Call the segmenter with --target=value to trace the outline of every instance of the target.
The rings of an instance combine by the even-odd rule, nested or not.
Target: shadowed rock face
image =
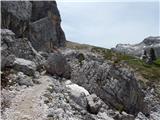
[[[117,48],[113,48],[114,51],[117,51],[123,53],[132,55],[140,57],[141,56],[142,56],[144,49],[147,53],[148,55],[149,53],[151,48],[153,48],[155,52],[155,54],[157,58],[160,57],[160,37],[158,36],[156,37],[148,37],[144,39],[141,43],[133,45],[127,44],[119,44],[115,47]]]
[[[30,41],[32,45],[36,50],[41,51],[51,51],[55,46],[57,47],[64,46],[66,39],[63,31],[60,24],[61,22],[60,14],[59,13],[56,2],[54,1],[31,1],[33,2],[25,1],[17,1],[19,2],[11,1],[3,1],[1,7],[2,5],[2,28],[8,29],[12,30],[16,37],[21,38],[25,37],[29,38]]]
[[[65,36],[63,31],[61,28],[60,24],[61,20],[58,9],[57,8],[56,2],[52,1],[41,1],[39,2],[32,2],[32,15],[31,20],[33,21],[30,25],[30,33],[29,31],[30,40],[33,46],[36,50],[50,51],[51,50],[56,46],[61,47],[59,46],[64,46],[65,42]]]
[[[30,40],[34,48],[39,51],[48,51],[52,50],[55,46],[64,46],[65,38],[64,34],[62,30],[59,26],[58,24],[54,24],[52,21],[52,18],[46,17],[44,18],[43,18],[30,24]]]
[[[31,21],[33,21],[33,22],[40,19],[45,17],[49,15],[47,14],[52,14],[56,16],[57,16],[57,17],[60,21],[60,16],[59,11],[57,7],[57,5],[55,1],[43,1],[35,2],[37,1],[32,1],[32,14]]]
[[[3,28],[12,30],[16,35],[18,37],[20,37],[24,35],[25,33],[26,35],[26,30],[28,26],[31,15],[32,9],[32,4],[28,1],[16,1],[18,2],[12,1],[3,1],[1,2],[2,20],[1,18],[2,22],[2,26],[1,27]]]

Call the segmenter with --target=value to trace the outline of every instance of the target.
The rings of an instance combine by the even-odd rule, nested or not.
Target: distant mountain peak
[[[143,40],[143,43],[147,44],[146,45],[159,44],[160,42],[160,36],[152,37],[154,36],[150,36],[146,38]]]
[[[144,50],[148,52],[149,52],[149,51],[152,47],[155,51],[156,57],[160,57],[160,36],[150,36],[146,38],[141,42],[142,43],[132,45],[130,44],[117,44],[115,48],[111,48],[115,51],[116,51],[127,54],[136,56],[140,57],[143,53]]]

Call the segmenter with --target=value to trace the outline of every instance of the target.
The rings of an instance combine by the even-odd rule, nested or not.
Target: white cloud
[[[158,19],[158,7],[157,3],[153,2],[150,3],[146,2],[135,3],[123,2],[108,2],[110,3],[102,2],[96,2],[98,3],[92,2],[78,2],[80,3],[72,2],[60,2],[59,1],[58,6],[60,10],[62,19],[62,25],[66,34],[68,40],[77,42],[82,43],[90,44],[109,48],[114,46],[119,43],[136,43],[141,41],[146,37],[150,36],[151,35],[158,35],[158,24],[159,26]]]

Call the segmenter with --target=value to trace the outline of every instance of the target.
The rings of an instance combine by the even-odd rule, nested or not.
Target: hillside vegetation
[[[153,86],[157,83],[159,83],[160,79],[160,58],[159,58],[152,64],[147,64],[142,60],[141,60],[138,58],[128,55],[113,51],[113,50],[100,47],[98,47],[87,45],[81,44],[70,42],[68,41],[66,45],[67,49],[68,48],[79,50],[86,50],[90,49],[91,52],[99,54],[103,56],[104,58],[104,59],[113,61],[116,64],[125,63],[131,67],[136,72],[142,76],[141,82],[144,84],[144,87],[149,86]]]
[[[142,60],[141,60],[138,58],[120,53],[112,51],[112,50],[99,47],[93,47],[91,50],[92,52],[101,54],[106,60],[111,60],[116,64],[123,63],[121,62],[126,63],[132,68],[133,68],[133,70],[142,76],[142,80],[141,78],[140,81],[144,86],[145,87],[150,86],[155,87],[160,81],[160,59],[159,57],[156,61],[155,60],[153,64],[147,64]],[[157,87],[156,92],[160,93],[159,87]]]

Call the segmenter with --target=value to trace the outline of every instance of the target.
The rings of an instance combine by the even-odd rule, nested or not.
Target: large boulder
[[[25,73],[27,75],[34,76],[36,69],[36,64],[34,62],[20,58],[15,58],[15,60],[13,64],[14,65],[14,69],[21,72]]]
[[[32,3],[32,23],[30,23],[29,35],[30,39],[31,42],[34,48],[39,51],[41,50],[44,51],[49,51],[53,49],[55,45],[56,46],[64,46],[65,40],[66,40],[65,37],[64,33],[60,25],[61,20],[57,6],[55,1],[38,1],[40,2],[35,1],[33,2]]]
[[[87,100],[86,96],[90,95],[89,94],[89,92],[87,90],[80,86],[71,82],[72,81],[68,80],[65,82],[66,87],[70,90],[68,90],[69,92],[69,96],[70,94],[71,99],[73,99],[77,104],[86,109],[87,107]]]
[[[71,70],[70,66],[69,65],[66,60],[66,59],[61,53],[57,52],[53,53],[51,53],[45,63],[45,67],[47,72],[52,75],[55,75],[67,78],[70,78]]]
[[[83,66],[81,68],[77,68],[73,70],[72,77],[72,81],[73,81],[79,85],[83,86],[86,89],[91,93],[95,93],[96,94],[107,104],[115,108],[121,112],[122,111],[127,111],[127,113],[136,114],[139,112],[137,111],[143,111],[143,109],[145,105],[143,101],[144,97],[144,96],[139,87],[132,71],[128,70],[130,69],[122,66],[116,66],[106,62],[102,64],[98,62],[94,61],[89,61],[91,62],[85,62]]]
[[[27,33],[25,33],[27,29],[31,15],[32,9],[32,4],[28,1],[2,1],[1,4],[2,20],[1,18],[2,22],[2,26],[1,26],[4,30],[4,28],[11,29],[15,34],[16,32],[16,36],[19,37],[24,35]]]

